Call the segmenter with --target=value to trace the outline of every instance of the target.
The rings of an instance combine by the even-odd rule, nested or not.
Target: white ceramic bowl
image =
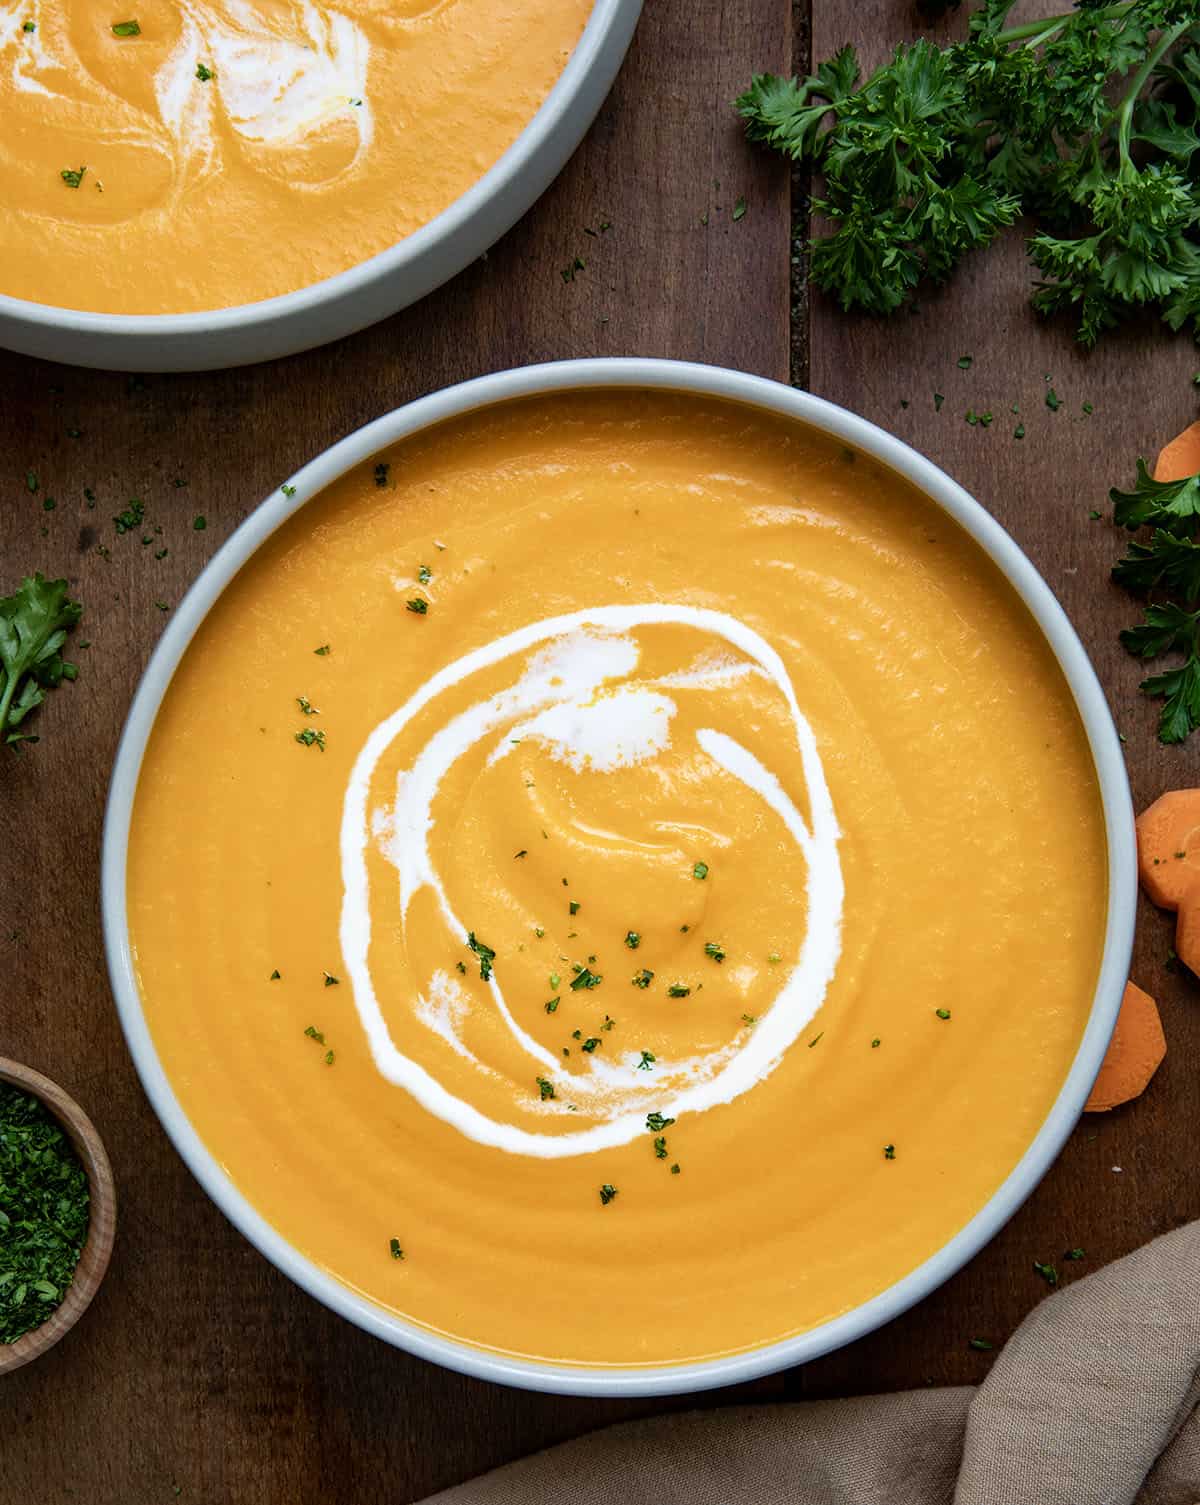
[[[1136,854],[1131,799],[1118,738],[1101,688],[1078,638],[1051,591],[1012,539],[960,486],[902,442],[838,406],[773,382],[715,367],[645,359],[592,359],[535,366],[481,378],[420,399],[347,436],[288,480],[289,496],[277,489],[235,532],[198,578],[167,626],[133,702],[112,776],[104,834],[102,898],[108,965],[122,1024],[144,1086],[169,1135],[202,1186],[237,1227],[282,1271],[331,1309],[392,1344],[463,1373],[522,1387],[563,1393],[632,1396],[681,1393],[731,1384],[813,1359],[890,1321],[958,1271],[1011,1217],[1052,1163],[1079,1116],[1114,1028],[1130,960],[1136,899]],[[348,1289],[297,1251],[243,1197],[206,1148],[177,1100],[153,1045],[132,968],[126,918],[126,853],[135,788],[145,747],[163,694],[196,629],[234,574],[279,525],[343,474],[408,435],[451,417],[530,394],[597,387],[670,389],[727,398],[802,421],[879,460],[919,488],[971,535],[1000,568],[1026,604],[1055,653],[1077,703],[1095,761],[1107,831],[1109,892],[1104,952],[1093,1007],[1077,1053],[1057,1101],[1019,1163],[993,1197],[940,1251],[876,1298],[810,1331],[749,1352],[683,1365],[622,1369],[539,1363],[480,1350],[421,1329]]]
[[[394,246],[338,274],[295,292],[250,304],[202,312],[161,315],[111,315],[64,309],[0,294],[0,345],[19,353],[91,368],[152,372],[218,369],[275,359],[339,339],[404,308],[453,277],[506,233],[552,182],[580,142],[608,93],[631,40],[643,0],[595,0],[593,12],[566,66],[533,120],[492,168],[442,213]]]

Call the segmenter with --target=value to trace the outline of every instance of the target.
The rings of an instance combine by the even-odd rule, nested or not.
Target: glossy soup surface
[[[221,1166],[266,1218],[316,1263],[392,1311],[479,1346],[562,1361],[626,1364],[688,1360],[751,1347],[808,1329],[879,1293],[935,1252],[994,1193],[1044,1120],[1079,1044],[1098,971],[1105,912],[1105,845],[1095,773],[1063,675],[1015,594],[966,535],[892,473],[802,426],[730,404],[680,395],[596,392],[509,403],[429,430],[344,477],[277,531],[210,612],[166,693],[139,781],[127,878],[134,952],[153,1038],[184,1109]]]
[[[0,166],[5,204],[0,220],[0,293],[61,307],[113,314],[189,313],[254,302],[305,287],[382,252],[432,219],[474,184],[514,142],[547,96],[584,29],[593,0],[199,0],[138,0],[128,19],[89,0],[0,0]]]

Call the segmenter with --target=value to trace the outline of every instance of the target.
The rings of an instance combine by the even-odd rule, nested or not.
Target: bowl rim
[[[539,108],[501,156],[457,198],[419,228],[373,256],[307,286],[266,299],[207,310],[158,314],[111,314],[61,307],[0,292],[0,320],[65,335],[110,336],[151,344],[164,338],[193,336],[211,339],[232,331],[294,318],[341,299],[356,296],[419,265],[427,255],[465,234],[471,222],[507,193],[565,122],[623,17],[639,13],[644,0],[592,0],[592,9],[571,54]]]
[[[0,1345],[0,1374],[11,1373],[43,1355],[67,1334],[88,1308],[107,1272],[115,1238],[117,1196],[111,1165],[101,1137],[85,1111],[61,1086],[41,1073],[14,1060],[0,1056],[0,1081],[39,1099],[66,1134],[87,1176],[89,1192],[89,1223],[87,1236],[70,1284],[60,1304],[43,1323],[8,1345]]]
[[[482,376],[423,397],[360,428],[311,460],[246,518],[200,574],[169,621],[133,699],[112,774],[103,835],[102,908],[107,960],[118,1011],[142,1084],[170,1138],[201,1185],[238,1229],[302,1289],[365,1330],[417,1356],[474,1377],[551,1393],[621,1397],[681,1394],[739,1383],[816,1358],[888,1322],[943,1284],[999,1231],[1044,1176],[1077,1121],[1112,1035],[1128,972],[1135,918],[1136,852],[1132,803],[1123,756],[1107,702],[1087,654],[1056,597],[1014,540],[961,486],[910,446],[861,417],[818,397],[767,379],[714,366],[646,358],[617,357],[554,362]],[[409,1322],[342,1284],[291,1245],[243,1197],[192,1128],[158,1058],[139,996],[129,947],[125,889],[127,844],[139,766],[159,704],[176,667],[204,616],[234,574],[275,529],[346,471],[418,430],[497,403],[566,391],[612,388],[666,390],[726,399],[806,423],[875,458],[912,483],[963,528],[991,557],[1025,604],[1058,661],[1075,701],[1094,760],[1106,829],[1108,892],[1104,947],[1093,1002],[1079,1045],[1053,1106],[1021,1158],[995,1192],[943,1247],[877,1296],[805,1332],[754,1349],[680,1364],[628,1367],[545,1362],[472,1346]]]

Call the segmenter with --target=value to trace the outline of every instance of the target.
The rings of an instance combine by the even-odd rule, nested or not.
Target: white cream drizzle
[[[475,651],[441,670],[370,734],[353,767],[342,808],[341,853],[344,893],[339,937],[356,1007],[380,1074],[410,1093],[429,1111],[475,1141],[513,1153],[556,1159],[614,1147],[645,1133],[645,1114],[656,1109],[675,1118],[730,1102],[768,1077],[820,1007],[839,960],[844,887],[837,847],[839,831],[816,742],[780,657],[757,632],[725,613],[680,604],[594,607],[534,623]],[[542,1132],[492,1118],[454,1093],[395,1044],[383,1015],[368,966],[373,922],[366,850],[373,837],[397,869],[401,925],[418,890],[430,888],[451,935],[464,940],[468,928],[451,906],[429,851],[433,802],[445,773],[475,745],[500,733],[488,757],[489,766],[512,753],[525,738],[534,738],[571,767],[601,773],[649,759],[668,746],[675,706],[665,687],[715,688],[749,674],[763,675],[784,698],[793,726],[810,805],[808,825],[777,777],[754,753],[723,731],[702,727],[695,738],[706,758],[756,793],[783,823],[805,859],[808,922],[798,959],[755,1028],[711,1054],[657,1064],[652,1076],[637,1069],[637,1055],[607,1061],[591,1056],[586,1074],[563,1077],[560,1059],[520,1027],[504,999],[501,956],[488,984],[497,1014],[530,1061],[564,1089],[562,1098],[530,1105],[522,1082],[520,1112],[537,1111],[562,1123],[573,1105],[599,1120],[579,1130]],[[437,696],[511,657],[530,654],[518,681],[454,717],[431,736],[409,768],[399,774],[390,810],[367,812],[373,775],[388,747]],[[724,654],[680,674],[621,685],[636,671],[640,650],[629,632],[655,624],[680,625],[713,635],[726,645]],[[454,1024],[462,1008],[459,986],[442,970],[417,1001],[417,1016],[463,1055]],[[750,662],[729,658],[730,646]]]
[[[153,77],[157,119],[122,99],[107,96],[71,51],[68,32],[55,8],[37,0],[0,0],[0,67],[13,90],[61,100],[68,119],[77,119],[80,106],[97,115],[93,127],[98,141],[123,139],[170,154],[176,183],[191,182],[217,166],[216,117],[223,116],[238,138],[249,146],[288,146],[325,131],[336,118],[348,123],[357,136],[357,148],[334,175],[339,178],[356,169],[372,140],[374,124],[368,85],[370,46],[366,32],[340,11],[308,0],[266,11],[249,0],[178,0],[179,37]],[[288,186],[304,189],[325,186],[332,178],[308,181],[304,159],[288,161]],[[206,83],[196,77],[200,63],[214,72]],[[27,19],[35,24],[32,32],[23,30]]]

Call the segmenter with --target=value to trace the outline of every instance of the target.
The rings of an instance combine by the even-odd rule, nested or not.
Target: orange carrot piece
[[[1166,482],[1184,479],[1200,472],[1200,419],[1192,424],[1160,451],[1152,474],[1155,481]]]
[[[1194,973],[1200,976],[1200,895],[1193,895],[1180,906],[1177,918],[1175,945],[1176,956]]]
[[[1165,793],[1137,818],[1137,833],[1139,877],[1145,892],[1160,907],[1177,911],[1200,881],[1200,789],[1182,789]],[[1199,888],[1196,901],[1200,903]]]
[[[1130,981],[1126,986],[1113,1037],[1084,1110],[1094,1112],[1108,1111],[1139,1096],[1143,1092],[1166,1054],[1166,1044],[1155,1000]]]

